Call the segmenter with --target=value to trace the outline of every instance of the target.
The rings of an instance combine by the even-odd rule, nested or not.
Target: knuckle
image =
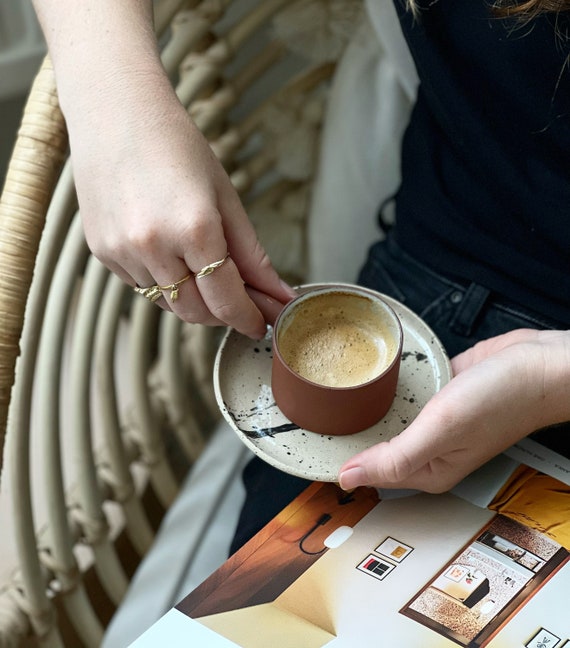
[[[184,308],[177,307],[173,309],[177,316],[185,322],[191,324],[208,324],[210,319],[209,313],[204,309],[194,307]]]
[[[241,310],[237,304],[233,303],[226,302],[226,303],[217,304],[211,308],[211,311],[214,316],[221,321],[226,322],[235,322],[241,313]]]
[[[126,235],[128,244],[132,249],[143,252],[152,248],[155,247],[161,233],[161,229],[158,223],[145,223],[129,228]]]
[[[449,457],[445,458],[441,457],[430,461],[427,467],[428,472],[425,484],[423,488],[426,492],[433,494],[440,494],[448,491],[456,485],[460,479],[460,476],[455,468],[456,460]]]
[[[253,253],[253,258],[259,259],[258,264],[260,270],[265,270],[271,267],[272,265],[270,258],[265,250],[259,240],[256,239],[255,245]]]
[[[214,208],[204,208],[193,211],[191,220],[187,224],[183,233],[183,237],[195,245],[204,246],[210,244],[213,237],[220,231],[219,227],[221,220],[219,212]]]
[[[274,271],[271,260],[261,243],[257,238],[253,238],[251,247],[248,247],[248,252],[245,257],[245,261],[244,265],[240,266],[240,270],[245,280],[253,282],[258,277]]]
[[[424,419],[428,420],[433,424],[436,429],[450,433],[462,429],[468,422],[468,416],[454,398],[443,397],[439,391],[427,404],[423,411]]]
[[[378,466],[386,480],[390,483],[397,484],[403,481],[409,476],[412,471],[411,462],[405,453],[393,447],[393,451],[386,456],[382,463],[382,467]]]
[[[119,260],[124,256],[123,247],[115,237],[105,239],[100,237],[94,238],[92,237],[86,240],[91,254],[102,263],[106,265],[114,260]]]

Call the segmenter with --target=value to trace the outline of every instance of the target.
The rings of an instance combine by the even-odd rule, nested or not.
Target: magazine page
[[[233,558],[233,567],[219,574],[180,603],[178,610],[244,648],[270,645],[274,648],[302,645],[340,647],[391,645],[412,646],[479,646],[493,648],[512,646],[560,648],[570,637],[567,594],[570,589],[570,488],[549,476],[526,466],[517,466],[486,508],[451,494],[438,495],[416,494],[398,499],[361,502],[362,493],[373,489],[356,489],[353,502],[340,503],[347,494],[332,484],[313,485],[298,509],[282,518],[279,524]],[[310,644],[299,644],[298,638],[304,631]]]
[[[240,648],[239,645],[229,640],[173,608],[162,617],[137,639],[130,644],[130,648],[155,648],[159,646],[166,646],[170,648],[188,648],[189,645],[202,646],[210,648]]]
[[[422,494],[405,499],[382,502],[355,527],[353,535],[343,546],[328,552],[277,599],[276,603],[298,614],[308,615],[316,623],[325,624],[325,618],[337,637],[326,646],[374,646],[377,636],[403,646],[502,646],[525,645],[542,627],[554,636],[570,637],[566,607],[570,573],[569,567],[555,580],[549,580],[568,560],[568,551],[557,541],[506,516],[476,507],[451,495],[433,496]],[[501,628],[515,640],[503,643],[497,634]],[[535,601],[535,608],[524,610],[525,602]]]
[[[569,450],[564,448],[564,444],[570,447],[570,442],[568,439],[568,431],[565,435],[558,439],[556,443],[550,443],[551,448],[544,444],[545,439],[540,437],[528,437],[523,439],[505,451],[505,455],[520,463],[527,465],[546,474],[550,475],[565,484],[570,486],[570,457],[566,456],[570,454]],[[548,439],[552,439],[549,434]]]

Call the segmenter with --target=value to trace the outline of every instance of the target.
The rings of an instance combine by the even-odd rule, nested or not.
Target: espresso
[[[365,297],[349,293],[339,292],[330,294],[313,296],[300,303],[282,324],[278,342],[281,355],[291,369],[306,379],[318,384],[334,387],[349,387],[365,383],[377,377],[393,362],[397,349],[395,325],[378,305]]]

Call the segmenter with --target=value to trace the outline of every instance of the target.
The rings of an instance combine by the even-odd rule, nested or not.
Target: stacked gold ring
[[[229,257],[229,252],[224,258],[214,262],[205,266],[195,274],[189,274],[177,281],[166,286],[161,286],[157,284],[147,287],[141,287],[137,285],[134,287],[134,291],[153,303],[162,296],[164,291],[170,291],[170,298],[173,302],[177,300],[179,295],[179,286],[193,276],[197,279],[202,278],[211,274],[218,268],[222,266]]]

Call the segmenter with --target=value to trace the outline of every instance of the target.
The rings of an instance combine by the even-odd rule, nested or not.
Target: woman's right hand
[[[88,244],[95,255],[107,266],[132,286],[171,285],[190,274],[191,278],[180,285],[177,300],[172,299],[167,289],[158,303],[169,308],[186,321],[214,325],[229,325],[246,335],[259,339],[265,332],[265,319],[246,291],[245,284],[281,303],[286,303],[295,293],[281,281],[260,244],[254,230],[226,173],[212,152],[210,147],[169,88],[162,87],[162,95],[156,96],[161,84],[149,85],[146,97],[128,111],[118,107],[111,123],[100,123],[87,134],[83,124],[79,135],[71,134],[72,160],[84,228]],[[229,257],[223,265],[207,276],[195,280],[194,274],[207,265],[225,258],[229,252]]]
[[[60,101],[68,127],[75,184],[87,242],[94,254],[108,267],[133,287],[168,286],[191,276],[179,285],[178,295],[166,289],[157,303],[189,322],[231,326],[246,335],[259,339],[265,332],[264,317],[246,290],[248,285],[262,309],[268,303],[273,309],[290,300],[296,293],[280,280],[263,248],[224,169],[178,99],[161,64],[152,25],[152,4],[141,0],[81,0],[34,0],[54,63]],[[195,278],[197,271],[229,255],[225,262],[207,277]]]

